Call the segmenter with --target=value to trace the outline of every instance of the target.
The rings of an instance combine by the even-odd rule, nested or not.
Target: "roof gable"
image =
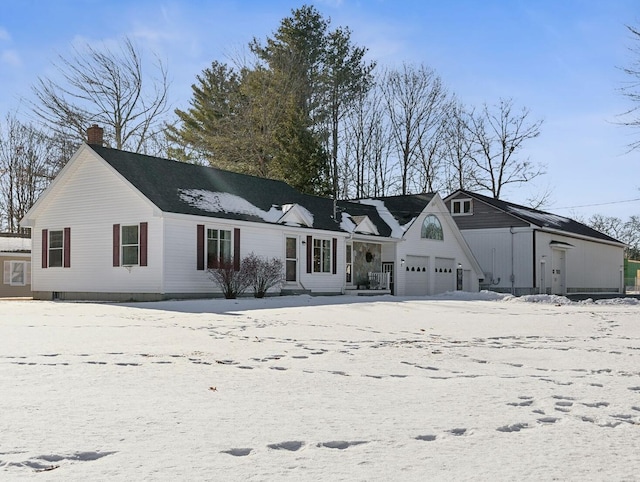
[[[542,211],[475,193],[469,191],[459,190],[446,199],[451,199],[460,193],[478,200],[494,207],[507,214],[537,227],[557,230],[576,235],[588,237],[600,240],[620,244],[624,244],[619,241],[609,236],[572,219],[547,212]]]
[[[305,208],[297,204],[285,205],[282,207],[284,214],[276,221],[281,224],[312,227],[314,218],[312,213],[311,213]]]

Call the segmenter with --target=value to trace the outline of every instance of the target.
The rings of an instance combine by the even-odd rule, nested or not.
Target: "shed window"
[[[434,215],[428,215],[425,219],[422,226],[421,235],[422,238],[436,240],[443,240],[443,230],[440,222],[438,218]]]
[[[4,261],[4,272],[3,283],[12,286],[24,286],[30,283],[29,269],[30,263],[26,261],[15,261],[12,260],[8,261]]]

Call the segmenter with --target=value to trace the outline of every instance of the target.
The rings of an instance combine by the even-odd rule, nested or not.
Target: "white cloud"
[[[7,64],[11,66],[18,67],[22,65],[22,61],[17,51],[13,50],[5,50],[0,53],[0,60],[3,64]]]

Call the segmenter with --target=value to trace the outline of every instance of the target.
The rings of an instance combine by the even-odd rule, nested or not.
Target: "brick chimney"
[[[96,145],[103,146],[103,128],[99,127],[97,124],[93,124],[92,126],[87,129],[87,143],[91,145]]]

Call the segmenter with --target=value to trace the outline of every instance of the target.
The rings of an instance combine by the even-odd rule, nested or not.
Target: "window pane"
[[[331,271],[331,252],[330,241],[328,240],[323,240],[323,267],[322,271],[327,273]]]
[[[440,223],[437,217],[433,215],[428,215],[425,219],[422,227],[421,234],[422,238],[438,240],[443,240],[443,231]]]
[[[52,248],[62,248],[63,246],[63,231],[50,231],[49,236],[49,247]]]
[[[26,263],[16,262],[18,263],[13,263],[11,274],[10,284],[15,285],[25,285],[25,269]]]
[[[132,246],[123,246],[122,251],[122,265],[138,265],[138,245]]]
[[[122,245],[138,245],[138,225],[132,226],[122,226]]]
[[[213,268],[217,267],[218,263],[218,257],[219,253],[218,246],[218,240],[210,238],[207,243],[207,268]],[[208,230],[211,232],[212,230]],[[217,237],[217,230],[216,235]]]
[[[63,253],[63,249],[59,249],[55,248],[57,249],[49,249],[49,267],[62,267]]]
[[[286,281],[296,281],[297,277],[296,274],[296,261],[294,260],[287,260],[286,263]]]
[[[230,261],[231,259],[231,241],[228,239],[222,239],[220,242],[220,259],[226,261]],[[223,231],[220,232],[223,233]]]
[[[286,238],[286,258],[293,259],[297,257],[296,248],[296,239],[294,238]]]
[[[315,239],[313,241],[313,272],[321,272],[321,254],[322,256],[321,249],[321,240]]]
[[[458,201],[453,201],[453,213],[456,214],[460,213],[460,202]]]
[[[346,261],[347,263],[351,263],[352,261],[352,247],[351,245],[347,245],[346,248]]]
[[[470,213],[471,211],[471,201],[465,201],[464,204],[464,213]]]

